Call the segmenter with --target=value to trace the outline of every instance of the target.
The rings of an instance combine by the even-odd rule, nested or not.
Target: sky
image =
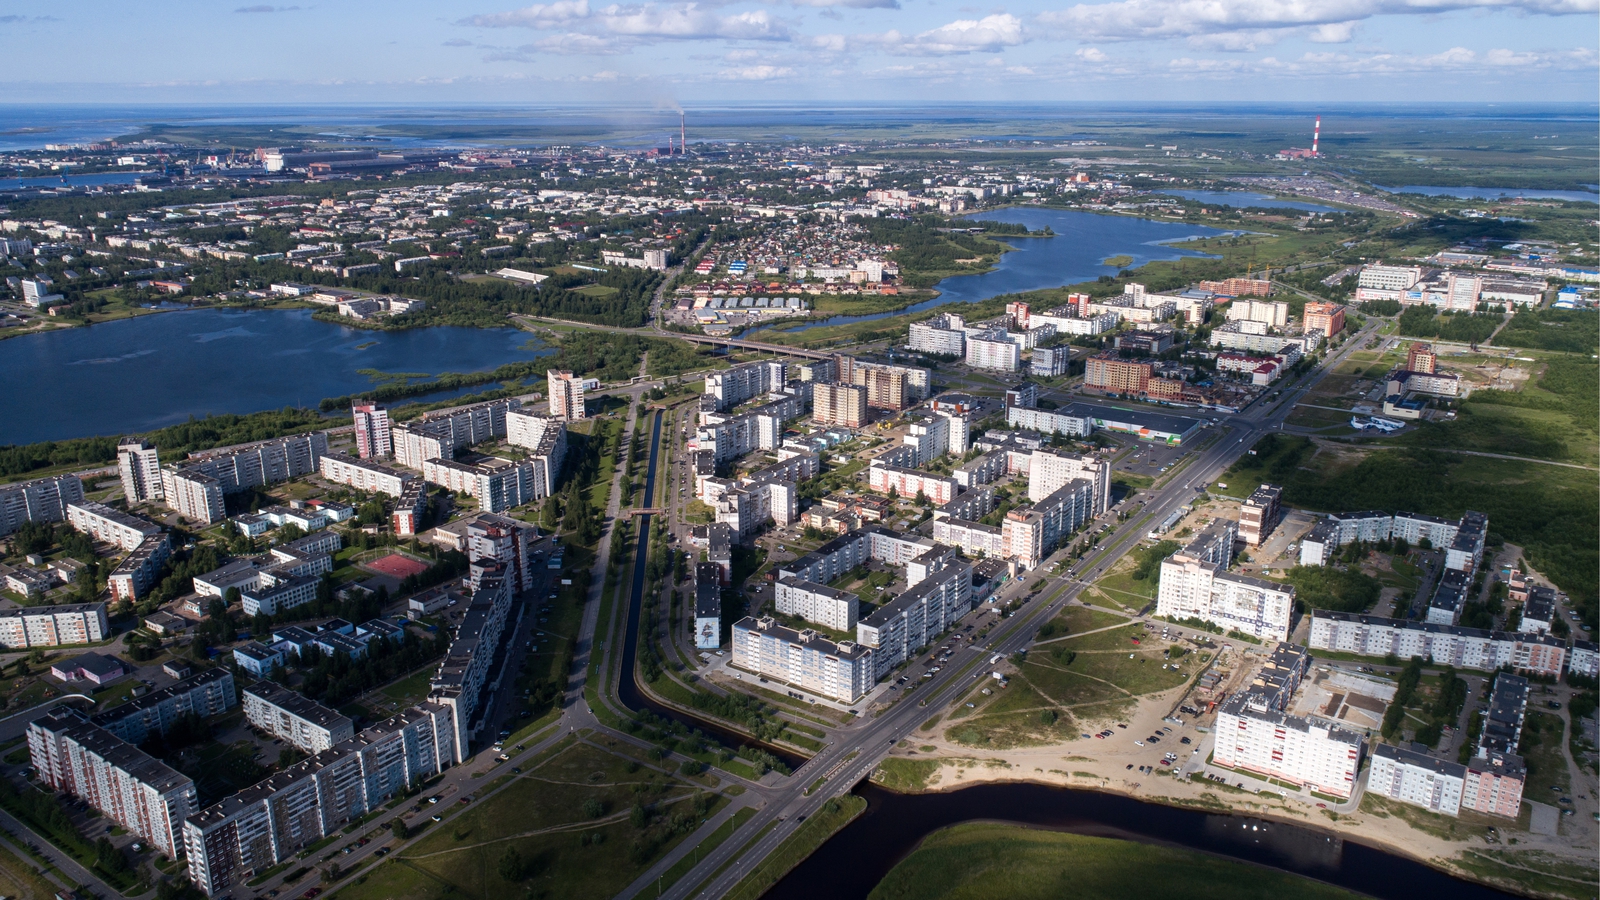
[[[622,102],[664,107],[706,102],[1171,101],[1600,101],[1600,0],[1100,0],[1080,3],[1012,0],[557,0],[517,6],[518,0],[304,0],[272,3],[127,0],[79,0],[7,5],[0,0],[1,63],[9,102]]]

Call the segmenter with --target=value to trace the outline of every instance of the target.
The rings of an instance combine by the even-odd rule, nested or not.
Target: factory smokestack
[[[686,127],[684,121],[684,112],[680,109],[680,136],[679,151],[681,155],[686,155]]]
[[[1311,151],[1311,155],[1315,157],[1319,155],[1318,150],[1318,146],[1320,135],[1320,114],[1316,118],[1314,129],[1314,134]]]

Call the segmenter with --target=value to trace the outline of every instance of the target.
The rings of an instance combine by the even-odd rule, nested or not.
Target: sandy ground
[[[943,724],[930,733],[916,732],[892,755],[910,759],[947,761],[929,780],[928,790],[952,790],[978,783],[1020,781],[1107,791],[1150,801],[1204,807],[1278,819],[1336,832],[1349,839],[1384,848],[1468,878],[1475,877],[1452,863],[1466,850],[1505,850],[1506,844],[1492,845],[1483,837],[1487,825],[1494,824],[1505,838],[1515,838],[1517,852],[1541,851],[1564,861],[1595,867],[1600,830],[1592,817],[1596,807],[1594,785],[1572,785],[1577,814],[1562,818],[1559,837],[1535,835],[1526,831],[1526,809],[1521,823],[1478,815],[1463,820],[1477,836],[1467,840],[1448,840],[1414,827],[1397,816],[1382,817],[1361,810],[1344,814],[1316,807],[1314,799],[1228,790],[1208,781],[1173,777],[1167,769],[1155,768],[1151,774],[1140,774],[1140,766],[1156,766],[1166,752],[1178,753],[1177,767],[1197,771],[1211,752],[1211,715],[1178,726],[1163,720],[1184,695],[1184,687],[1144,697],[1127,717],[1117,721],[1080,720],[1081,731],[1092,733],[1109,727],[1116,733],[1107,739],[1079,739],[1057,744],[1001,750],[972,748],[946,740]],[[1233,666],[1233,683],[1256,669],[1260,660]],[[1173,730],[1157,745],[1135,746],[1165,726]],[[1268,784],[1240,776],[1230,779],[1253,790]],[[1240,662],[1235,651],[1218,661],[1223,665]]]

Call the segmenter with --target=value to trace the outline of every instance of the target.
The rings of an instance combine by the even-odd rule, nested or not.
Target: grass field
[[[937,759],[921,759],[915,760],[897,757],[892,757],[882,761],[872,776],[872,782],[886,788],[905,793],[921,791],[927,787],[928,780],[942,765]]]
[[[57,895],[58,887],[37,873],[35,865],[4,848],[0,848],[0,889],[9,897],[21,900],[51,900]]]
[[[449,895],[488,897],[528,894],[551,896],[594,897],[615,895],[726,800],[587,744],[571,744],[514,779],[510,786],[462,815],[432,828],[434,832],[373,871],[364,882],[340,890],[342,900],[422,900]],[[632,811],[637,803],[655,807],[642,827]],[[521,871],[508,878],[505,862],[509,850],[519,859]]]
[[[1565,723],[1560,715],[1551,712],[1530,712],[1525,723],[1520,749],[1528,769],[1528,777],[1524,792],[1527,799],[1552,805],[1561,794],[1553,791],[1551,787],[1561,787],[1570,792],[1573,788],[1566,760],[1562,751]]]
[[[1038,900],[1070,897],[1074,900],[1121,900],[1128,897],[1183,897],[1189,900],[1276,900],[1280,898],[1354,898],[1358,895],[1299,876],[1197,852],[1111,839],[1029,829],[1016,826],[974,823],[955,826],[932,834],[873,889],[870,900]]]

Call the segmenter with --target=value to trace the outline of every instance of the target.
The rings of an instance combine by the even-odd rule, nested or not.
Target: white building
[[[857,595],[820,584],[787,576],[774,584],[774,607],[780,613],[795,616],[836,631],[854,632],[857,621],[859,602]]]
[[[0,536],[16,532],[24,522],[60,522],[65,520],[68,505],[83,502],[84,497],[81,480],[75,475],[60,475],[0,486]]]
[[[310,754],[320,753],[354,737],[353,720],[276,683],[264,680],[244,689],[242,696],[242,707],[249,724],[275,737],[284,739],[296,747]]]
[[[161,527],[146,519],[91,501],[69,504],[67,511],[67,521],[75,529],[99,541],[112,544],[124,551],[133,551],[147,539],[161,534]]]
[[[549,398],[548,403],[550,414],[574,421],[586,418],[585,399],[585,380],[569,371],[547,370],[547,383]]]
[[[1033,452],[1029,464],[1028,498],[1035,502],[1041,501],[1074,479],[1085,479],[1094,486],[1094,515],[1101,515],[1109,508],[1111,492],[1111,463],[1101,458],[1040,449]]]
[[[722,567],[715,562],[700,562],[695,564],[695,621],[694,628],[695,644],[698,649],[715,650],[721,646],[721,591]]]
[[[130,504],[163,499],[161,472],[157,448],[143,440],[129,438],[120,442],[117,449],[119,472],[126,500]]]
[[[1260,639],[1283,640],[1288,639],[1295,592],[1291,586],[1226,571],[1224,567],[1178,552],[1162,562],[1156,614],[1177,620],[1194,618]]]
[[[953,479],[899,466],[886,465],[875,459],[868,469],[870,487],[875,491],[887,493],[892,489],[901,497],[913,498],[921,494],[934,504],[948,503],[955,495],[957,488]]]
[[[966,342],[965,363],[974,368],[1012,372],[1020,367],[1022,349],[1018,343],[1001,336],[994,337],[971,337]]]
[[[93,643],[106,640],[110,635],[105,603],[23,607],[0,609],[0,647],[8,650]]]
[[[895,667],[909,660],[972,609],[972,566],[951,555],[947,558],[932,551],[938,561],[925,576],[912,582],[906,590],[857,623],[856,632],[859,644],[872,650],[870,683],[882,677]]]
[[[1345,799],[1351,795],[1359,768],[1363,741],[1357,733],[1316,720],[1287,714],[1273,708],[1255,691],[1242,691],[1231,696],[1218,708],[1214,760],[1220,766],[1245,769]]]
[[[354,458],[344,454],[330,453],[319,460],[321,476],[329,481],[369,492],[378,492],[397,497],[401,496],[417,477],[412,474],[371,460]]]
[[[909,327],[908,347],[913,351],[937,355],[962,357],[966,352],[966,336],[964,330],[950,327],[947,318],[938,317],[926,321],[913,323]]]
[[[1459,816],[1468,767],[1384,743],[1373,748],[1366,789],[1388,798],[1450,816]]]
[[[770,617],[758,619],[747,617],[734,624],[732,632],[733,665],[787,685],[844,703],[855,703],[874,684],[873,651],[852,642],[830,642],[811,630],[799,631],[779,625]]]
[[[1310,648],[1381,657],[1392,654],[1403,660],[1418,656],[1436,664],[1492,672],[1504,666],[1532,674],[1559,677],[1567,665],[1567,648],[1565,642],[1549,634],[1500,632],[1371,616],[1316,610],[1312,615],[1309,644]]]
[[[532,464],[526,461],[519,462],[495,457],[483,457],[475,461],[459,461],[447,459],[426,460],[423,465],[423,477],[427,482],[440,485],[453,492],[465,493],[478,500],[479,508],[486,512],[497,513],[533,500],[534,474]]]

